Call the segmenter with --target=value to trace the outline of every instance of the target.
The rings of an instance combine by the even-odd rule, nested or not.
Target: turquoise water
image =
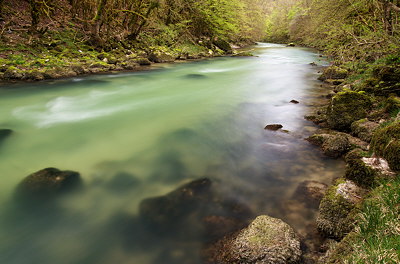
[[[192,180],[203,177],[211,178],[215,192],[248,207],[254,215],[266,213],[286,220],[304,235],[316,211],[292,204],[297,199],[292,195],[299,183],[305,180],[316,180],[327,183],[344,168],[342,162],[325,158],[303,139],[317,128],[302,118],[325,91],[316,80],[318,72],[309,62],[324,63],[313,50],[261,43],[252,49],[256,57],[242,58],[226,57],[194,62],[160,65],[149,71],[92,76],[37,83],[3,85],[0,89],[0,128],[10,128],[15,132],[0,144],[2,180],[0,187],[0,211],[2,219],[0,229],[0,263],[61,263],[144,263],[201,263],[200,251],[204,244],[200,236],[184,230],[192,228],[190,224],[174,233],[162,236],[144,228],[138,219],[138,206],[143,199],[163,195]],[[47,167],[80,171],[84,184],[82,189],[60,199],[57,207],[24,215],[14,209],[12,195],[17,184],[28,174]],[[115,190],[112,183],[121,174],[130,179],[124,188]],[[279,122],[289,133],[266,131],[264,125]],[[300,104],[288,103],[293,99],[299,100]]]

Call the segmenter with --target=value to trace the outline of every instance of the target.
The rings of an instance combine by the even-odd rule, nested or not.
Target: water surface
[[[184,227],[163,235],[144,228],[138,217],[138,206],[143,199],[163,195],[192,180],[202,177],[211,178],[214,190],[221,196],[248,207],[254,215],[267,214],[284,219],[305,236],[316,211],[298,204],[293,195],[298,184],[305,180],[315,180],[327,183],[344,169],[341,162],[325,158],[303,139],[317,128],[302,118],[325,91],[316,80],[318,69],[308,64],[312,62],[324,63],[313,50],[270,44],[260,44],[254,47],[256,57],[236,58],[227,57],[187,63],[162,65],[152,71],[102,75],[28,84],[3,85],[0,90],[0,127],[12,129],[14,133],[0,144],[2,180],[0,187],[0,263],[15,264],[26,263],[57,264],[148,263],[201,263],[200,252],[204,242],[199,234],[193,231],[198,223],[194,220]],[[14,208],[13,193],[18,183],[28,174],[47,167],[73,170],[81,172],[84,183],[83,189],[57,200],[57,206],[24,214]],[[279,122],[289,133],[266,131],[264,125]],[[300,104],[289,103],[293,99],[299,100]]]

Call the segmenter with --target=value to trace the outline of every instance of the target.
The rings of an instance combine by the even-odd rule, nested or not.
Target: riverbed
[[[202,263],[201,256],[204,240],[197,232],[191,232],[198,220],[187,219],[188,225],[163,235],[145,228],[139,218],[139,205],[143,199],[164,195],[193,180],[206,177],[210,179],[214,190],[221,197],[232,200],[246,208],[254,215],[266,214],[284,219],[305,237],[317,210],[300,203],[294,194],[301,181],[312,180],[328,184],[337,175],[341,175],[344,169],[343,161],[326,158],[304,139],[318,128],[303,118],[319,102],[326,91],[317,80],[319,68],[309,64],[325,65],[326,61],[315,50],[274,44],[261,43],[250,48],[255,57],[226,57],[175,64],[161,64],[149,71],[100,75],[33,83],[3,85],[0,89],[0,128],[12,129],[14,133],[0,143],[2,182],[0,186],[0,263],[81,264],[132,263],[145,264]],[[24,215],[14,207],[13,192],[20,181],[27,175],[47,167],[78,171],[82,176],[83,188],[60,199],[56,209],[42,210]],[[266,124],[281,123],[284,131],[264,130]],[[294,99],[301,103],[290,103]]]

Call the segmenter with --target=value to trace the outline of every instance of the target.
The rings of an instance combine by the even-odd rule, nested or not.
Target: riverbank
[[[145,47],[121,42],[117,42],[114,48],[108,50],[102,49],[97,51],[94,46],[90,46],[80,43],[74,43],[66,36],[60,33],[47,38],[38,39],[39,42],[34,45],[24,44],[25,41],[18,35],[13,36],[19,40],[11,41],[0,48],[2,54],[0,58],[0,80],[4,82],[11,81],[37,81],[49,79],[57,79],[82,75],[124,71],[136,71],[145,70],[151,65],[155,63],[169,63],[177,61],[195,60],[228,55],[236,56],[245,55],[250,55],[234,51],[229,43],[219,41],[215,43],[209,43],[208,47],[198,44],[189,43],[176,45],[175,47],[159,46]]]
[[[319,230],[328,240],[325,255],[320,258],[318,263],[399,263],[400,234],[398,224],[399,212],[396,208],[400,201],[398,188],[399,182],[400,147],[399,143],[400,133],[399,63],[395,56],[389,56],[375,63],[358,67],[356,71],[344,65],[327,67],[322,73],[320,80],[331,85],[331,90],[327,95],[330,99],[328,104],[318,109],[314,114],[305,117],[313,121],[321,127],[320,131],[307,139],[312,143],[318,145],[325,154],[334,158],[343,158],[346,162],[346,171],[344,175],[339,175],[320,203],[317,224]]]

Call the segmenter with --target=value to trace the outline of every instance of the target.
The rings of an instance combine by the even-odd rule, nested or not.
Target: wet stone
[[[82,183],[80,175],[78,172],[70,171],[62,171],[58,169],[54,168],[47,168],[29,175],[18,185],[15,194],[17,199],[27,200],[31,199],[36,200],[46,200],[50,198],[54,198],[58,195],[75,189],[81,185]]]
[[[267,130],[276,131],[284,127],[280,124],[270,124],[268,125],[263,129]]]
[[[319,204],[323,197],[328,187],[326,184],[315,181],[304,181],[299,184],[292,198],[297,200],[306,204],[307,207],[316,208],[318,208]]]

